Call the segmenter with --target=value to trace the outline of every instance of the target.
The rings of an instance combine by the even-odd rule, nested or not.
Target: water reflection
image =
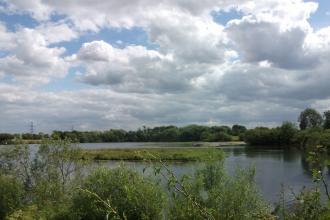
[[[295,149],[287,149],[271,147],[264,147],[262,146],[258,147],[246,146],[248,147],[242,146],[238,147],[227,147],[223,148],[227,155],[236,157],[240,156],[244,156],[251,159],[256,158],[266,158],[288,162],[294,162],[299,160],[301,156],[299,151]]]
[[[302,156],[301,159],[301,163],[302,169],[303,169],[305,174],[311,176],[311,167],[309,162],[308,162],[306,157],[304,156]]]

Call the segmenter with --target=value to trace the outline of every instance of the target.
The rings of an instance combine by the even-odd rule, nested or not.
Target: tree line
[[[299,126],[292,122],[285,122],[280,126],[273,128],[261,127],[257,127],[253,129],[249,129],[244,135],[244,139],[248,144],[253,145],[267,145],[290,146],[294,146],[299,147],[304,149],[310,146],[320,144],[330,149],[330,111],[325,111],[322,116],[319,112],[312,108],[308,108],[303,111],[300,114],[297,121]]]
[[[75,142],[84,143],[114,142],[158,142],[165,141],[163,142],[186,141],[224,141],[239,140],[243,135],[247,129],[242,125],[233,125],[232,127],[226,126],[215,126],[189,125],[184,127],[170,126],[163,126],[151,128],[144,126],[134,131],[126,131],[122,129],[112,129],[104,131],[53,131],[51,135],[41,133],[39,134],[25,134],[21,135],[17,134],[0,134],[0,144],[9,143],[16,139],[21,138],[24,140],[40,140],[44,138],[65,139],[69,139]]]
[[[271,145],[290,146],[294,145],[304,147],[308,144],[308,139],[318,139],[324,142],[328,139],[330,126],[330,111],[325,111],[322,115],[314,109],[308,108],[301,112],[297,120],[298,124],[291,122],[285,122],[280,126],[274,128],[262,127],[257,127],[249,130],[245,126],[236,124],[231,127],[227,126],[214,126],[192,125],[182,127],[172,126],[162,126],[150,128],[145,126],[136,130],[127,131],[122,129],[112,129],[104,131],[79,131],[75,130],[71,131],[54,131],[50,134],[41,133],[37,134],[32,134],[28,133],[22,134],[16,134],[0,133],[0,144],[6,144],[15,143],[15,140],[26,140],[30,141],[50,138],[63,140],[68,139],[74,142],[83,143],[118,142],[179,142],[202,141],[208,142],[225,141],[232,141],[239,140],[244,141],[251,145]]]

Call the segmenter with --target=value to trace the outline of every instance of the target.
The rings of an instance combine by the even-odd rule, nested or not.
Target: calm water
[[[244,167],[255,166],[256,170],[256,182],[262,194],[268,201],[273,202],[278,201],[282,183],[288,192],[292,189],[296,192],[300,190],[303,186],[310,187],[316,186],[313,182],[309,167],[304,156],[299,151],[295,150],[271,149],[265,149],[246,147],[230,147],[223,149],[227,153],[227,157],[225,163],[226,168],[230,173],[234,172],[236,166]]]
[[[256,169],[256,181],[261,193],[265,199],[272,203],[278,201],[280,192],[283,184],[288,193],[292,189],[296,192],[305,186],[308,187],[312,187],[316,185],[311,181],[311,176],[308,165],[303,155],[298,150],[288,150],[269,148],[262,148],[239,146],[232,146],[228,147],[222,147],[227,156],[225,160],[225,169],[231,174],[233,174],[238,165],[242,168],[247,168],[254,165]],[[96,148],[100,147],[105,148],[128,148],[151,147],[178,147],[177,143],[109,143],[104,144],[83,144],[83,148]],[[195,162],[191,162],[189,163],[171,163],[170,166],[174,173],[179,176],[183,174],[191,174],[202,164]],[[124,162],[129,166],[142,172],[143,168],[147,166],[141,162]],[[120,163],[112,161],[107,163],[108,166],[114,166]]]

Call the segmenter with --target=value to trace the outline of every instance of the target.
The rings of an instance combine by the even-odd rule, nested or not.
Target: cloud
[[[220,63],[224,60],[225,46],[226,48],[225,37],[223,31],[223,27],[212,20],[211,16],[199,17],[193,17],[181,12],[172,10],[174,11],[163,11],[159,13],[150,15],[150,23],[146,28],[146,29],[151,41],[157,43],[160,47],[160,51],[167,53],[172,53],[175,57],[176,60],[182,60],[189,63],[193,62],[206,63]]]
[[[93,1],[85,0],[60,0],[56,1],[46,0],[43,1],[39,0],[13,0],[11,1],[6,1],[6,9],[11,12],[22,13],[27,13],[39,21],[49,20],[51,16],[57,14],[67,16],[78,27],[83,30],[96,30],[104,26],[121,27],[143,26],[143,24],[151,14],[156,15],[165,11],[170,11],[174,10],[189,14],[192,16],[198,16],[208,14],[212,10],[217,10],[236,4],[243,2],[249,2],[246,0],[235,0],[229,1],[225,0],[221,1],[217,0],[207,0],[202,2],[196,1],[193,2],[184,0],[163,0],[159,1],[147,0],[132,1],[128,0],[121,1],[111,0],[107,1],[97,0]]]
[[[329,54],[330,50],[330,27],[326,27],[314,32],[310,33],[306,36],[305,45],[308,48],[314,53],[319,53],[320,58],[327,58]]]
[[[0,128],[0,132],[10,131],[13,132],[22,131],[27,132],[29,123],[32,120],[36,126],[36,131],[50,131],[56,129],[64,129],[69,130],[73,125],[75,129],[84,130],[94,130],[116,128],[135,129],[143,125],[154,126],[168,124],[183,125],[192,123],[207,124],[210,119],[220,124],[228,124],[240,122],[251,126],[258,125],[262,119],[263,124],[274,125],[278,120],[287,119],[292,119],[299,110],[291,107],[278,104],[274,105],[265,101],[257,101],[240,103],[227,101],[221,98],[214,99],[214,97],[207,99],[196,92],[180,96],[173,94],[162,95],[156,94],[136,94],[132,93],[128,94],[113,92],[106,89],[91,89],[80,91],[44,92],[42,93],[17,87],[0,84],[0,103],[3,113],[0,117],[1,123]]]
[[[190,62],[185,62],[176,60],[173,54],[163,54],[155,50],[148,49],[142,46],[128,46],[122,49],[116,48],[109,44],[103,41],[92,41],[94,42],[85,43],[80,49],[76,55],[71,58],[85,69],[85,73],[80,78],[81,81],[94,85],[109,85],[111,89],[118,91],[125,92],[154,93],[174,93],[188,91],[197,83],[193,79],[210,71],[212,71],[212,67],[202,62],[196,64],[196,61]]]
[[[94,41],[89,43],[85,43],[74,57],[72,58],[85,68],[85,74],[79,79],[84,82],[96,85],[110,85],[112,89],[113,89],[125,92],[151,92],[155,90],[169,91],[179,89],[183,89],[176,85],[178,83],[184,87],[184,82],[177,81],[177,83],[174,82],[170,75],[173,70],[173,60],[171,55],[164,55],[154,50],[149,50],[142,46],[128,46],[122,49],[115,48],[111,45],[103,41]]]
[[[75,29],[68,24],[63,21],[59,21],[61,22],[47,22],[42,24],[35,29],[35,31],[44,36],[44,37],[47,42],[47,44],[51,44],[63,42],[67,42],[72,40],[78,38],[79,34]]]
[[[0,51],[5,51],[9,50],[14,47],[13,40],[14,34],[8,31],[4,23],[0,22]]]
[[[312,2],[292,1],[265,1],[264,4],[249,4],[241,6],[240,10],[252,13],[238,20],[238,19],[230,21],[225,30],[229,38],[233,43],[235,48],[239,51],[244,61],[249,62],[261,62],[266,61],[277,67],[288,69],[295,69],[312,68],[318,65],[320,61],[320,54],[316,53],[306,46],[306,37],[313,32],[307,20],[310,16],[317,8],[317,4]]]
[[[285,120],[295,121],[300,111],[306,107],[312,106],[321,110],[329,108],[330,90],[328,84],[330,80],[328,60],[330,56],[330,27],[314,30],[308,18],[317,10],[317,3],[298,0],[231,1],[223,0],[189,1],[183,0],[95,1],[83,0],[47,1],[13,0],[4,2],[1,9],[3,13],[14,15],[25,15],[33,17],[37,22],[37,26],[28,28],[21,25],[11,32],[6,27],[6,21],[0,22],[0,76],[0,105],[2,109],[0,131],[24,131],[30,120],[34,121],[38,129],[48,131],[55,129],[70,129],[72,125],[77,129],[135,128],[144,125],[155,125],[170,124],[183,125],[193,123],[207,124],[210,120],[222,124],[242,123],[249,126],[262,125],[276,125]],[[109,28],[122,29],[138,28],[144,31],[147,36],[147,41],[140,45],[132,45],[124,39],[113,39],[102,32]],[[211,15],[235,9],[241,16],[228,22],[226,26],[216,23]],[[74,79],[83,84],[82,88],[66,87],[50,92],[46,85],[42,90],[39,85],[51,83],[61,78],[68,86]],[[70,70],[77,72],[76,77],[71,78]],[[70,55],[65,54],[70,49]],[[76,52],[71,48],[78,48]]]
[[[246,19],[240,22],[232,23],[227,29],[227,33],[229,34],[229,38],[232,40],[246,62],[255,62],[268,61],[272,65],[283,68],[290,69],[312,68],[319,64],[318,57],[310,53],[303,48],[304,41],[307,34],[301,29],[299,27],[290,29],[282,32],[278,24],[269,22],[257,22]]]
[[[28,28],[23,28],[15,34],[13,42],[14,45],[9,54],[9,55],[0,58],[0,72],[12,76],[15,80],[28,86],[41,84],[49,82],[51,78],[62,77],[66,75],[69,67],[68,63],[60,56],[65,52],[65,48],[59,47],[48,47],[45,37],[36,31]]]

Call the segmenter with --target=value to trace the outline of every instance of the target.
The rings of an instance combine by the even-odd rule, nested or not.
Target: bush
[[[294,138],[296,134],[298,131],[296,127],[293,123],[288,122],[284,122],[280,127],[272,128],[257,127],[257,128],[249,130],[245,133],[245,141],[250,144],[253,145],[290,145],[294,143]]]
[[[232,140],[232,136],[231,136],[224,132],[220,132],[216,134],[215,135],[215,140],[218,141],[230,141]]]
[[[76,147],[72,146],[71,142],[64,140],[43,140],[38,150],[32,154],[29,145],[18,145],[10,147],[0,153],[0,172],[16,177],[11,179],[5,178],[6,182],[1,182],[3,186],[0,190],[1,194],[13,199],[22,194],[19,189],[23,191],[25,198],[20,198],[20,203],[25,200],[29,202],[28,206],[16,211],[11,217],[24,215],[25,220],[27,216],[33,219],[37,219],[30,213],[33,213],[43,219],[52,219],[61,210],[66,209],[67,204],[74,185],[75,181],[79,181],[81,167],[82,165],[79,156],[80,149]],[[0,207],[0,211],[7,210],[6,206],[3,208]],[[12,207],[10,201],[5,203]]]
[[[291,220],[322,220],[329,219],[330,214],[329,209],[322,204],[320,196],[320,192],[318,188],[311,190],[303,189],[298,195],[294,195],[295,197],[290,206],[283,206],[285,199],[283,194],[281,200],[275,209],[275,212],[284,219]]]
[[[24,199],[24,193],[23,186],[18,180],[13,177],[0,174],[0,219],[5,219],[5,217],[14,211],[22,206]]]
[[[237,169],[236,173],[233,177],[229,176],[224,176],[221,181],[217,182],[210,190],[209,197],[207,202],[214,211],[215,209],[215,218],[218,219],[234,220],[239,219],[252,220],[265,218],[270,215],[270,210],[266,203],[262,198],[257,189],[254,179],[255,173],[254,169],[245,170]]]
[[[161,219],[165,200],[162,192],[159,187],[147,179],[135,172],[123,166],[113,169],[99,168],[92,172],[89,176],[84,179],[81,188],[84,190],[78,190],[73,197],[72,208],[74,219],[86,219],[90,220],[97,219],[105,219],[105,215],[109,215],[110,220],[116,216],[113,210],[122,218],[126,217],[128,219]],[[104,202],[108,203],[112,208],[107,207]]]
[[[207,218],[208,214],[212,215],[212,219],[222,219],[231,220],[241,219],[250,220],[261,218],[266,218],[270,216],[269,208],[259,194],[254,181],[254,169],[246,170],[242,170],[238,169],[235,176],[230,176],[225,173],[222,162],[209,163],[201,170],[197,172],[196,176],[187,183],[184,183],[184,187],[188,190],[192,199],[202,206],[202,210],[197,207],[191,200],[181,194],[174,195],[173,204],[170,211],[171,219],[203,219]]]
[[[11,134],[4,133],[0,133],[0,142],[1,146],[3,144],[9,144],[13,141],[11,140],[15,137]]]
[[[318,129],[309,129],[311,130],[306,130],[300,131],[296,134],[295,135],[294,140],[295,142],[300,148],[308,150],[313,150],[315,146],[320,145],[325,146],[329,151],[330,147],[330,130],[328,129],[324,130]]]
[[[245,134],[245,141],[250,144],[253,145],[277,145],[278,143],[278,137],[277,130],[273,129],[266,128],[262,127],[259,127],[254,129],[248,130]]]

